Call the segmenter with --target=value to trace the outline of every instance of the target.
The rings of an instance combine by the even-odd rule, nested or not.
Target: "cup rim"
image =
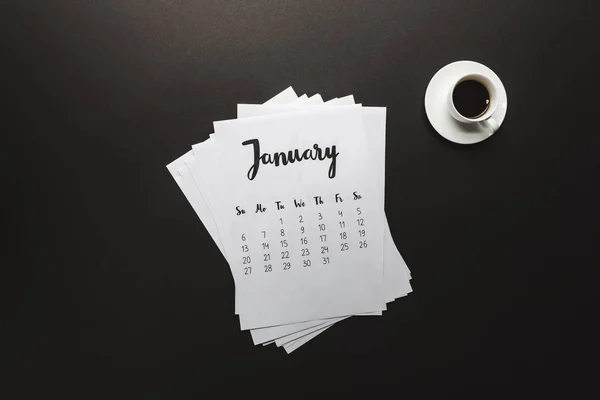
[[[491,117],[495,112],[498,106],[497,90],[491,79],[484,75],[477,73],[469,73],[458,78],[451,88],[450,93],[450,104],[454,112],[464,120],[463,122],[471,123],[474,122],[481,122]],[[466,80],[476,80],[485,86],[490,96],[490,103],[485,111],[479,116],[475,118],[470,118],[465,116],[458,111],[454,103],[453,97],[452,95],[457,85]],[[478,79],[468,79],[471,78],[482,78],[482,80]]]

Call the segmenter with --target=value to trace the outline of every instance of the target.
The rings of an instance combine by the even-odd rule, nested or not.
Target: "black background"
[[[4,230],[9,237],[3,257],[3,304],[9,307],[2,318],[4,390],[17,390],[4,398],[33,397],[34,392],[90,398],[208,398],[201,394],[216,388],[214,397],[237,393],[238,397],[256,394],[381,397],[384,391],[395,397],[448,397],[461,391],[486,399],[502,392],[514,396],[580,392],[597,377],[596,325],[598,218],[599,147],[597,70],[600,44],[598,7],[591,1],[473,1],[465,0],[339,1],[250,1],[156,0],[55,1],[24,0],[1,2],[3,130]],[[352,318],[332,328],[290,356],[275,347],[254,347],[233,313],[234,286],[227,264],[164,166],[207,137],[213,121],[235,117],[235,103],[260,103],[291,85],[300,93],[320,93],[327,99],[353,93],[359,103],[388,106],[386,205],[393,236],[413,273],[413,294],[392,304],[382,318]],[[498,134],[478,145],[463,147],[444,141],[429,125],[422,105],[428,79],[445,64],[463,59],[484,62],[501,77],[509,95],[508,117]]]

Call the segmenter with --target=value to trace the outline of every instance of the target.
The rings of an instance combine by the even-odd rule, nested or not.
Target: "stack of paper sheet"
[[[386,109],[382,107],[365,107],[355,104],[352,95],[323,102],[320,95],[298,97],[291,86],[262,105],[238,104],[237,119],[214,122],[214,132],[208,140],[192,146],[192,150],[166,166],[229,264],[235,283],[235,312],[239,317],[241,330],[249,330],[255,344],[277,344],[290,353],[338,322],[353,315],[380,316],[388,303],[411,292],[410,273],[391,236],[384,211]]]

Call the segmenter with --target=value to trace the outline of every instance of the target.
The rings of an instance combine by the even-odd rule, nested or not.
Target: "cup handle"
[[[492,117],[491,117],[483,121],[482,121],[482,122],[490,128],[492,132],[493,133],[499,129],[499,123]]]

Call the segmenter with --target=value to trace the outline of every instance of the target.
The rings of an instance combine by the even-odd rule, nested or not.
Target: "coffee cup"
[[[465,124],[479,123],[487,125],[494,133],[499,127],[499,123],[492,117],[499,104],[499,99],[498,90],[492,81],[491,77],[478,73],[461,75],[451,87],[447,97],[447,105],[449,113],[458,121]]]

